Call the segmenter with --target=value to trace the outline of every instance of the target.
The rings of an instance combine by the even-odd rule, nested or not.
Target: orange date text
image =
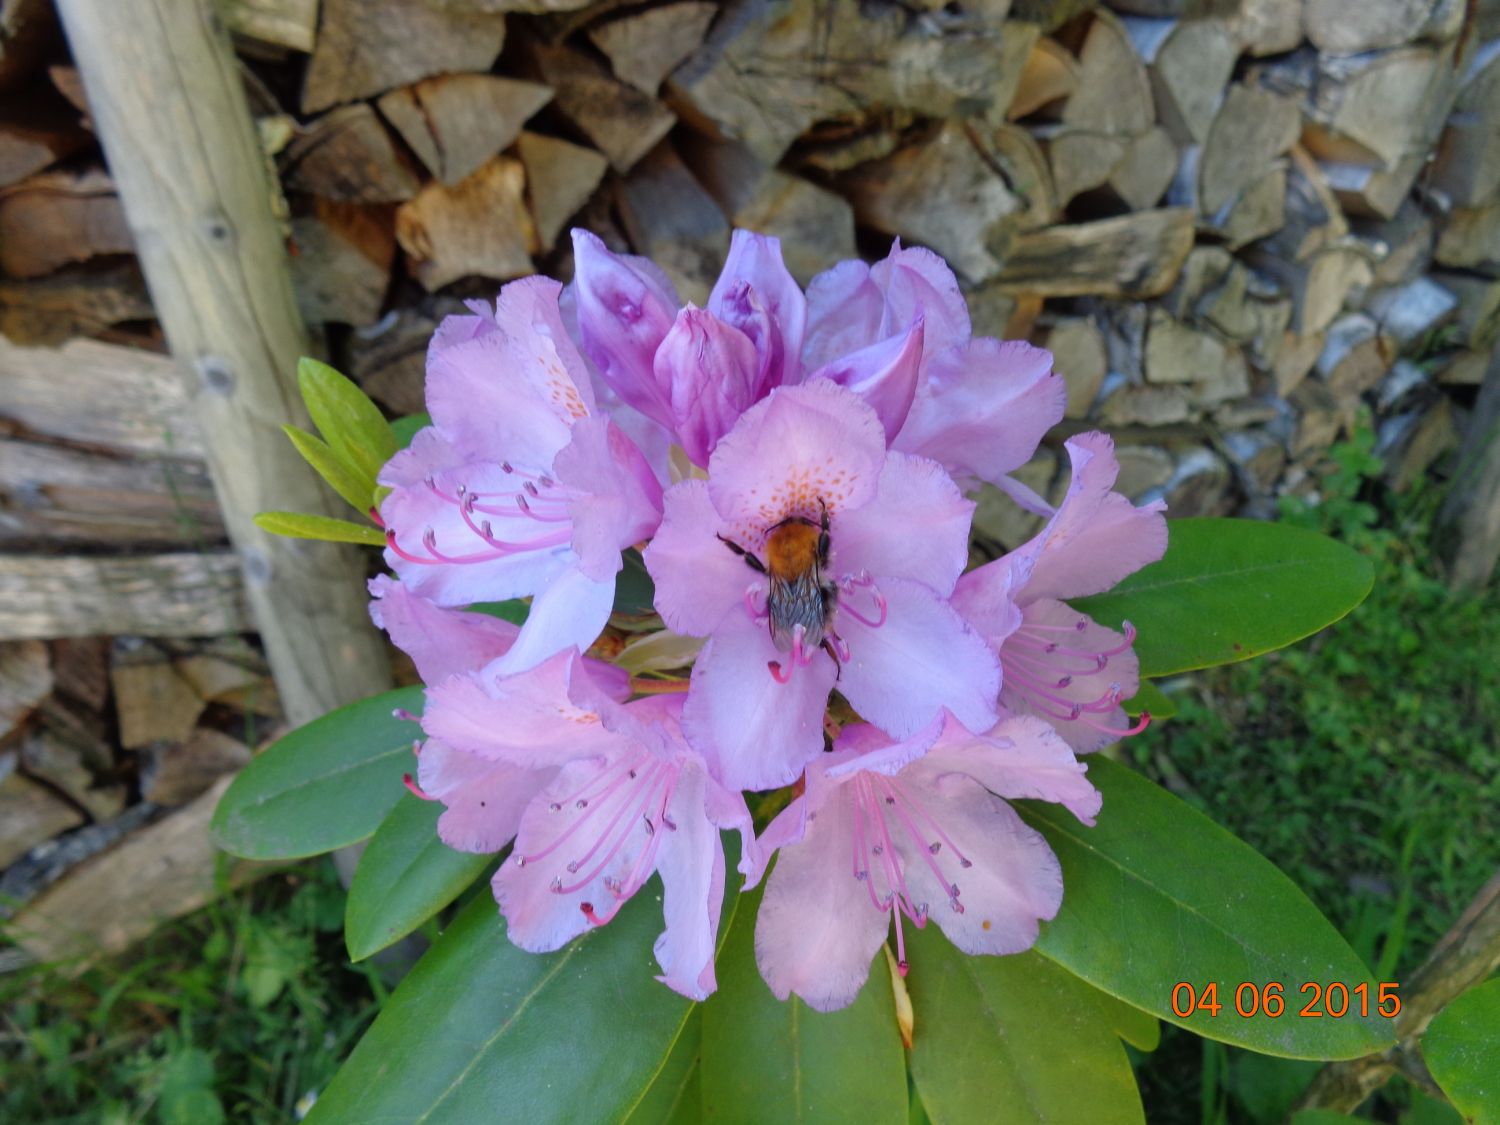
[[[1276,981],[1261,983],[1246,981],[1224,987],[1224,999],[1220,1000],[1220,983],[1212,980],[1199,986],[1182,980],[1174,985],[1170,999],[1171,1011],[1181,1019],[1199,1013],[1214,1017],[1232,1012],[1243,1018],[1261,1017],[1278,1018],[1289,1012],[1304,1018],[1340,1018],[1351,1015],[1368,1018],[1372,1013],[1388,1019],[1397,1016],[1401,1008],[1397,982],[1384,982],[1374,985],[1362,982],[1351,987],[1341,982],[1322,983],[1313,981],[1303,983],[1289,1001],[1287,987]]]

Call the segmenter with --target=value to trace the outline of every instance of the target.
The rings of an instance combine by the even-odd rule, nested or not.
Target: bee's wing
[[[823,639],[825,620],[825,601],[816,568],[810,568],[794,578],[772,577],[767,602],[772,640],[780,651],[788,651],[791,647],[794,627],[800,623],[805,629],[804,645],[809,648],[816,647]]]

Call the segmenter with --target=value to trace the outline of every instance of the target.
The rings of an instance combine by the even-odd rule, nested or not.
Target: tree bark
[[[260,531],[251,522],[257,511],[275,508],[334,514],[332,495],[297,456],[280,430],[282,423],[308,424],[295,384],[295,364],[309,345],[293,298],[287,254],[271,212],[272,186],[224,28],[210,0],[60,0],[58,5],[164,332],[189,387],[225,523],[243,566],[248,599],[289,717],[299,723],[388,685],[390,672],[381,645],[366,618],[358,557],[347,547],[282,539]]]

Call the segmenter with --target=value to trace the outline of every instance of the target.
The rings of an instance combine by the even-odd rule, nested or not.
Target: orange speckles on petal
[[[988,931],[992,928],[992,924],[990,920],[987,919],[982,921],[981,926],[984,931]]]

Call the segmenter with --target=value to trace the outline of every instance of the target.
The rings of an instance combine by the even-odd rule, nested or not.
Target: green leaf
[[[970,956],[958,952],[933,925],[906,934],[911,971],[907,981],[915,1012],[911,1072],[927,1113],[934,1125],[965,1125],[988,1122],[1111,1125],[1145,1121],[1134,1075],[1122,1044],[1089,991],[1070,975],[1031,952],[1010,956]]]
[[[419,714],[423,703],[423,688],[414,686],[387,692],[335,710],[289,733],[252,759],[220,799],[209,829],[220,848],[243,858],[267,860],[300,858],[334,850],[369,837],[405,792],[400,779],[413,762],[412,745],[422,732],[416,724],[393,717],[399,707]]]
[[[779,1002],[762,979],[754,957],[754,931],[763,885],[743,899],[716,966],[719,989],[702,1007],[702,1120],[719,1123],[783,1121],[886,1123],[904,1125],[908,1114],[907,1077],[885,957],[878,955],[867,982],[852,1005],[838,1012],[819,1013],[794,996]]]
[[[359,961],[403,938],[457,898],[493,860],[492,855],[463,853],[448,847],[437,836],[437,821],[443,810],[441,803],[405,795],[382,821],[360,859],[348,896],[345,917],[345,939],[351,961]]]
[[[1016,802],[1025,819],[1044,834],[1063,866],[1065,896],[1057,918],[1043,926],[1036,950],[1110,995],[1206,1037],[1287,1058],[1351,1059],[1383,1049],[1395,1041],[1388,1021],[1375,1014],[1376,990],[1362,961],[1304,894],[1270,861],[1177,798],[1123,766],[1093,754],[1088,761],[1088,777],[1105,796],[1096,827],[1086,828],[1059,805],[1032,801]],[[1300,994],[1303,984],[1336,982],[1349,987],[1369,982],[1370,1015],[1314,1018],[1297,1015],[1310,997]],[[1247,981],[1259,986],[1280,983],[1286,1008],[1276,1019],[1259,1012],[1248,1019],[1235,1013],[1236,986]],[[1172,993],[1178,982],[1187,982],[1200,995],[1211,981],[1218,986],[1219,1014],[1197,1011],[1185,1018],[1172,1011]]]
[[[1421,1040],[1422,1054],[1433,1077],[1466,1119],[1479,1125],[1500,1125],[1500,977],[1471,988],[1450,1002],[1432,1021]]]
[[[529,614],[530,602],[520,599],[513,599],[507,601],[497,602],[474,603],[467,607],[468,611],[479,613],[505,620],[517,625],[524,624]]]
[[[622,1125],[695,1125],[701,1120],[701,1087],[699,1062],[701,1038],[701,1007],[694,1006],[679,1037],[654,1081]]]
[[[1079,981],[1080,987],[1084,988],[1100,1009],[1105,1019],[1121,1039],[1142,1052],[1153,1052],[1160,1043],[1160,1023],[1154,1016],[1107,993]]]
[[[1075,608],[1112,628],[1129,619],[1140,632],[1135,644],[1142,676],[1153,677],[1243,660],[1294,643],[1341,618],[1367,597],[1373,583],[1373,568],[1368,559],[1339,542],[1286,524],[1236,519],[1196,518],[1171,521],[1167,556],[1126,578],[1109,593],[1072,601]]]
[[[470,1123],[500,1119],[538,1125],[545,1122],[621,1121],[652,1094],[687,1026],[692,1004],[654,979],[653,941],[663,928],[660,884],[654,880],[608,923],[551,954],[530,954],[511,945],[492,899],[477,895],[401,983],[306,1119],[309,1125],[341,1125],[346,1122]],[[732,924],[734,898],[723,909],[723,924]]]
[[[1122,705],[1129,716],[1136,717],[1144,711],[1149,712],[1154,720],[1162,720],[1175,716],[1177,712],[1176,705],[1151,681],[1142,680],[1135,695]]]
[[[297,375],[300,391],[314,423],[322,436],[337,453],[373,480],[384,465],[398,450],[397,439],[381,411],[357,385],[329,365],[304,356],[298,363]]]
[[[385,538],[379,530],[370,526],[318,515],[283,511],[270,511],[257,514],[254,518],[255,525],[270,533],[287,537],[351,543],[374,546],[384,546]]]
[[[632,548],[625,551],[622,556],[623,566],[617,577],[613,612],[630,615],[654,613],[654,583],[646,568],[639,552]]]
[[[342,498],[363,515],[367,515],[374,499],[375,483],[373,476],[367,476],[355,465],[334,451],[328,444],[317,437],[290,425],[284,425],[283,430],[301,455]]]
[[[431,415],[425,412],[420,412],[395,419],[388,424],[399,449],[404,449],[408,447],[417,432],[432,424]]]

